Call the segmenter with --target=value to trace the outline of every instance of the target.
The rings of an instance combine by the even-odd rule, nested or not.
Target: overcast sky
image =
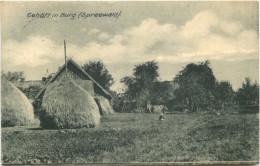
[[[135,65],[151,60],[158,61],[160,80],[172,80],[179,71],[189,63],[197,63],[209,59],[215,76],[219,81],[226,80],[230,82],[235,90],[240,87],[245,77],[250,77],[253,81],[258,80],[258,2],[253,2],[2,2],[1,17],[2,29],[1,33],[2,51],[2,71],[25,71],[26,80],[39,80],[45,74],[47,69],[51,72],[56,72],[59,66],[63,65],[64,59],[63,41],[66,40],[67,46],[67,56],[72,58],[81,65],[90,60],[102,60],[116,81],[111,89],[118,90],[122,87],[119,82],[121,78],[127,75],[131,75]],[[118,18],[81,18],[63,17],[35,18],[29,17],[28,13],[36,14],[44,13],[59,14],[64,13],[77,15],[81,12],[92,13],[122,12]]]

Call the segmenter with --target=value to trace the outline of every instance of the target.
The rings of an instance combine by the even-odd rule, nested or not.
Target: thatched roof
[[[1,93],[2,91],[1,98],[2,96],[1,103],[1,113],[2,117],[1,121],[2,127],[23,126],[29,125],[33,123],[34,123],[34,116],[33,107],[25,95],[17,88],[5,78],[2,75],[1,80]]]
[[[72,59],[68,59],[70,60],[67,60],[66,64],[70,63],[76,67],[79,71],[92,81],[93,81],[94,85],[98,87],[102,92],[104,96],[105,97],[109,99],[109,100],[113,97],[97,82],[87,73],[74,61]],[[51,83],[55,81],[53,80],[57,80],[56,79],[61,73],[65,68],[67,66],[64,64],[48,82],[42,90],[36,95],[35,100],[35,101],[44,93],[46,89],[50,84]]]
[[[44,94],[42,102],[42,111],[40,112],[40,116],[41,126],[45,128],[73,128],[92,127],[97,126],[100,122],[100,116],[98,107],[93,97],[86,91],[74,82],[74,81],[67,77],[55,82],[51,83],[47,88]]]
[[[93,82],[89,80],[86,80],[77,79],[73,80],[73,81],[85,90],[91,95],[94,96],[95,95],[94,90]]]

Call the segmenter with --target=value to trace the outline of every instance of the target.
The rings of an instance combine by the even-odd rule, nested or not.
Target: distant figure
[[[168,111],[167,107],[164,105],[163,104],[162,112],[164,115],[166,111]]]
[[[152,111],[152,105],[151,104],[147,104],[146,108],[146,112],[151,113]]]
[[[159,117],[159,120],[162,121],[164,120],[164,114],[162,112]]]

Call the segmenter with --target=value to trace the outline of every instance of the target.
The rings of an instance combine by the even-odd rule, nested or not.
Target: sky
[[[85,2],[2,2],[1,9],[1,64],[3,72],[12,71],[24,71],[27,80],[39,80],[48,72],[56,72],[59,66],[64,65],[64,48],[63,43],[66,39],[67,55],[81,65],[89,61],[101,60],[107,67],[115,81],[111,89],[121,91],[123,85],[119,82],[122,77],[132,75],[134,66],[152,60],[158,62],[159,70],[159,81],[172,80],[188,63],[197,63],[208,60],[215,76],[218,81],[229,81],[235,91],[239,88],[246,77],[258,82],[259,56],[258,40],[259,35],[258,12],[258,2],[246,1],[229,2],[225,1],[219,2],[182,2],[178,1],[156,2]],[[118,17],[82,17],[84,13],[118,13]],[[37,18],[37,14],[45,14],[45,18]],[[51,17],[57,13],[56,17]]]

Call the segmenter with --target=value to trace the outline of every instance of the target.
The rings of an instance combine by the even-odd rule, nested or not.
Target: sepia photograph
[[[158,165],[238,164],[259,165],[259,1],[55,1],[1,1],[1,22],[1,165],[105,164]]]

